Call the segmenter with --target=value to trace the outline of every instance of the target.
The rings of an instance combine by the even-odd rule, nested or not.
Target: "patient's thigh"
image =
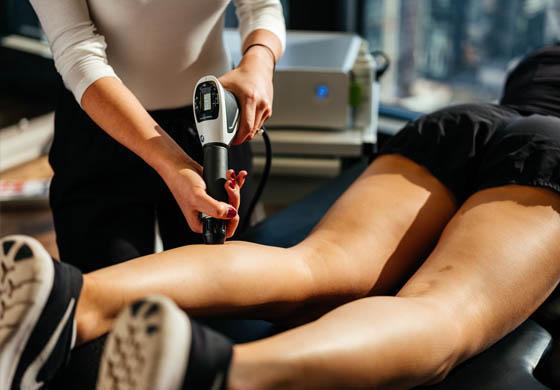
[[[560,195],[546,189],[511,185],[479,191],[466,201],[445,229],[437,245],[426,261],[400,291],[397,296],[410,298],[440,307],[461,329],[466,355],[472,355],[494,342],[525,320],[546,298],[560,281],[560,247],[557,242],[560,235]]]
[[[349,275],[353,282],[362,286],[364,294],[385,294],[396,291],[418,267],[457,208],[455,199],[451,192],[426,169],[407,158],[395,154],[378,157],[335,203],[307,238],[297,247],[315,255],[310,256],[310,267],[316,271],[316,278],[324,278],[329,281],[336,280],[336,274]]]

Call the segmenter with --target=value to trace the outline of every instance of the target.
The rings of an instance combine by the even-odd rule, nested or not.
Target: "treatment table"
[[[533,316],[489,349],[470,359],[454,369],[443,382],[422,389],[443,390],[533,390],[560,389],[560,291],[558,287],[548,300],[535,312]],[[366,161],[357,163],[343,171],[339,176],[320,188],[257,225],[240,238],[258,243],[283,247],[289,247],[301,241],[311,230],[334,201],[342,194],[367,166]],[[68,368],[61,374],[51,389],[94,389],[99,361],[105,337],[75,348]],[[205,323],[228,335],[236,342],[245,342],[269,336],[281,330],[266,321],[217,319],[207,320],[202,319]]]

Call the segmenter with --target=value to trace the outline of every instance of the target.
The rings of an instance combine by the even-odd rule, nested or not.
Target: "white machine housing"
[[[211,143],[217,143],[229,146],[237,132],[239,124],[239,111],[236,111],[236,116],[229,128],[228,127],[226,111],[227,104],[224,89],[221,84],[215,76],[209,75],[201,78],[197,83],[193,93],[193,104],[195,111],[195,119],[197,128],[202,146]],[[211,110],[213,108],[217,110],[217,115],[210,116],[201,118],[197,113]],[[216,131],[216,129],[227,129],[227,131]],[[208,105],[208,110],[203,109]]]

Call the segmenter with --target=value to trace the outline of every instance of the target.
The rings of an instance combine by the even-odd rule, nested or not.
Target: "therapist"
[[[285,46],[285,27],[280,0],[236,0],[243,56],[238,66],[231,71],[231,61],[223,41],[224,12],[230,0],[125,0],[31,0],[50,44],[56,67],[67,89],[62,88],[55,115],[55,135],[49,158],[55,174],[51,185],[50,200],[61,259],[77,266],[86,272],[153,252],[156,219],[165,249],[201,241],[200,211],[217,218],[229,219],[228,235],[232,234],[243,211],[207,196],[201,173],[202,151],[195,127],[191,104],[194,87],[200,77],[210,74],[218,76],[223,86],[238,97],[241,107],[240,128],[230,154],[230,167],[237,172],[251,167],[251,152],[248,143],[271,114],[274,66]]]

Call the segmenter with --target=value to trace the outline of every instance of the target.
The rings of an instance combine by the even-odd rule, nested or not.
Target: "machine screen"
[[[219,113],[218,92],[216,85],[211,80],[198,85],[195,97],[195,112],[197,117],[197,121],[200,122],[217,118]]]
[[[211,94],[209,91],[208,93],[204,93],[203,104],[203,109],[204,111],[208,111],[211,110]]]

